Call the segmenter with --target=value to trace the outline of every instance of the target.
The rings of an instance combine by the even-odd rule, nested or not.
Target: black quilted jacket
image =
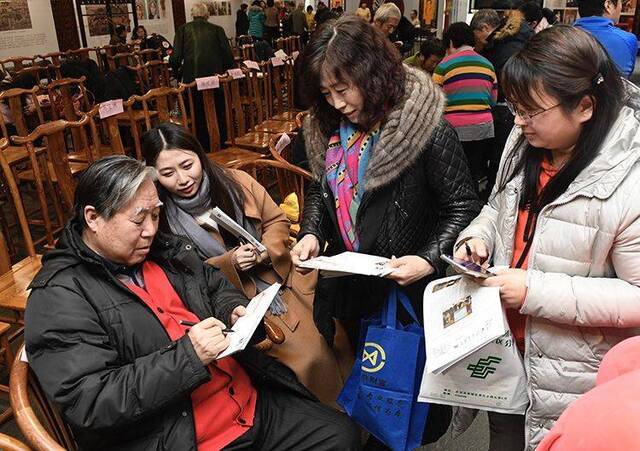
[[[436,270],[436,274],[410,285],[406,290],[421,317],[422,293],[427,283],[434,278],[444,276],[445,266],[439,256],[444,253],[451,253],[454,242],[458,235],[480,211],[480,204],[473,187],[466,158],[453,128],[442,119],[436,127],[416,162],[398,175],[392,182],[378,189],[365,192],[356,220],[356,227],[360,240],[359,252],[389,257],[394,256],[417,255],[426,259]],[[381,307],[391,284],[387,279],[355,276],[343,278],[320,279],[316,292],[314,315],[320,332],[331,342],[334,332],[332,318],[356,319],[365,317]],[[330,188],[324,176],[321,181],[312,183],[308,188],[300,235],[312,234],[318,237],[322,247],[327,243],[326,256],[346,251],[338,227]]]

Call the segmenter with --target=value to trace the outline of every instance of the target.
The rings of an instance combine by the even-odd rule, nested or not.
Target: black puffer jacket
[[[188,337],[173,341],[148,307],[114,277],[103,264],[103,260],[85,246],[73,222],[65,231],[55,251],[45,255],[42,269],[34,279],[26,313],[25,342],[30,363],[47,395],[60,407],[64,417],[71,427],[82,450],[197,450],[190,392],[210,379],[210,374],[198,358]],[[249,302],[224,277],[220,271],[202,262],[188,243],[176,237],[158,234],[148,258],[160,265],[186,306],[201,319],[212,316],[227,322],[234,307]],[[289,388],[303,396],[312,397],[289,369],[260,353],[249,348],[235,357],[247,370],[256,385],[272,385]]]
[[[445,266],[440,259],[441,253],[451,253],[454,242],[458,235],[479,212],[480,206],[473,187],[465,156],[454,129],[442,119],[444,95],[421,71],[406,67],[407,73],[407,94],[411,97],[389,114],[370,160],[365,176],[366,188],[356,221],[356,228],[360,241],[359,252],[389,257],[393,256],[418,255],[428,261],[437,270],[434,275],[417,282],[406,289],[416,308],[421,313],[422,293],[427,282],[435,277],[444,275]],[[379,308],[385,299],[390,285],[389,280],[370,277],[347,277],[334,279],[321,279],[316,290],[314,313],[319,330],[331,342],[334,332],[332,318],[355,319],[366,316]],[[330,255],[346,251],[338,227],[332,193],[324,174],[324,161],[327,137],[323,137],[314,118],[310,115],[304,126],[304,139],[310,166],[317,179],[308,189],[300,235],[314,234],[322,244],[328,243],[326,254]]]

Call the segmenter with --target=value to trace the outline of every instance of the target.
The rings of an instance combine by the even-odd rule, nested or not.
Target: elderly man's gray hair
[[[199,2],[194,4],[191,8],[191,15],[193,18],[200,17],[207,19],[209,18],[209,10],[207,6],[203,2]]]
[[[485,25],[492,29],[496,28],[501,24],[501,20],[498,14],[495,10],[491,9],[481,9],[476,12],[473,17],[470,23],[471,29],[478,30]]]
[[[103,158],[90,165],[82,174],[78,181],[75,193],[74,212],[83,229],[87,227],[83,212],[88,205],[94,207],[98,215],[106,219],[110,219],[132,199],[145,180],[155,180],[155,170],[151,167],[147,167],[144,162],[139,161],[127,156],[118,155]]]
[[[375,14],[374,19],[377,23],[383,24],[392,18],[396,18],[397,20],[401,20],[401,12],[399,8],[395,4],[391,3],[385,3],[379,7]]]

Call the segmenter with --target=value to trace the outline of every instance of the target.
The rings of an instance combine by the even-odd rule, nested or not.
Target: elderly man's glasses
[[[523,121],[528,122],[532,122],[533,118],[552,109],[557,107],[561,105],[561,103],[559,103],[550,107],[531,113],[517,109],[512,103],[507,101],[506,103],[509,110],[514,116],[519,116]]]

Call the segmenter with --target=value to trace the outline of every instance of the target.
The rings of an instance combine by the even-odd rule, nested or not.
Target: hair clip
[[[593,83],[595,87],[596,86],[604,82],[604,78],[602,74],[600,73],[598,73],[594,79]]]

